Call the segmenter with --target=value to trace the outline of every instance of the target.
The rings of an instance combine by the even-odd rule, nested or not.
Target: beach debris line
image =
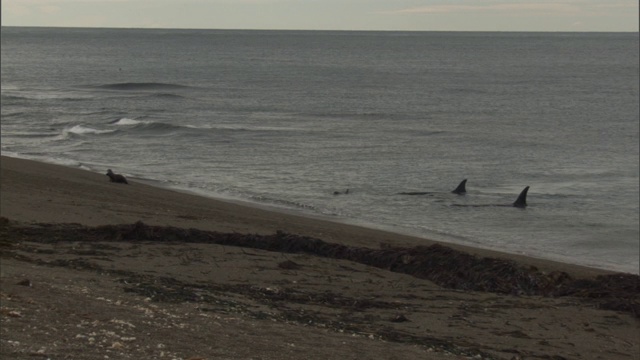
[[[640,276],[633,274],[618,273],[587,279],[575,279],[565,272],[545,273],[534,267],[523,266],[511,260],[476,256],[438,244],[408,248],[388,246],[379,249],[354,247],[328,242],[315,238],[279,232],[269,235],[227,233],[163,226],[152,226],[139,222],[132,224],[89,227],[76,224],[43,224],[26,226],[0,219],[0,243],[8,243],[12,241],[28,241],[48,243],[86,241],[93,242],[140,242],[145,241],[182,243],[197,243],[235,246],[287,253],[306,254],[328,258],[347,260],[432,281],[442,287],[462,290],[501,293],[519,296],[528,295],[555,297],[568,296],[589,299],[597,308],[629,312],[640,318]],[[5,250],[2,255],[7,256],[10,251]]]
[[[283,269],[292,270],[296,270],[301,268],[302,266],[299,264],[290,260],[285,260],[287,261],[280,262],[278,265],[279,268]]]
[[[22,286],[32,287],[33,286],[31,281],[29,279],[26,279],[22,280],[15,284]]]
[[[398,314],[389,321],[394,322],[406,322],[410,321],[409,319],[405,317],[406,316],[402,314]]]

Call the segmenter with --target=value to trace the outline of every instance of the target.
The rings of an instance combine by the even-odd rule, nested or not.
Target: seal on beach
[[[466,193],[466,185],[467,179],[464,179],[455,189],[450,192],[456,194],[461,195],[465,195]],[[434,192],[402,192],[398,194],[401,195],[430,195],[436,193]]]
[[[110,179],[111,182],[128,184],[127,180],[126,179],[123,175],[113,173],[111,169],[108,169],[107,173],[106,174]]]

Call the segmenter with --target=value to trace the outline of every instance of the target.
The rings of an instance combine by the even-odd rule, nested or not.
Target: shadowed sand
[[[2,156],[0,186],[2,270],[1,277],[2,325],[0,354],[4,358],[58,357],[67,353],[84,359],[177,357],[187,359],[240,359],[413,358],[430,359],[473,358],[519,359],[533,358],[628,359],[640,357],[637,277],[619,276],[602,270],[454,245],[427,248],[435,243],[428,240],[206,198],[146,185],[129,178],[130,185],[111,183],[104,174]],[[460,291],[481,282],[486,284],[484,291]],[[625,283],[593,282],[598,275],[602,279],[624,279]],[[460,261],[459,275],[445,268],[455,261]],[[523,280],[547,284],[534,291]]]

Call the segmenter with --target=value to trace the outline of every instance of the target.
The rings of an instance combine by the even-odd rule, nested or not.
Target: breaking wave
[[[111,125],[122,126],[128,126],[137,125],[145,123],[150,123],[150,121],[146,121],[138,120],[133,119],[124,117],[116,120],[110,123]]]
[[[116,131],[117,130],[101,130],[88,127],[81,125],[76,125],[68,129],[65,129],[64,132],[74,134],[80,135],[89,134],[101,134],[112,133]]]
[[[109,123],[110,125],[117,126],[127,127],[138,130],[165,130],[167,129],[200,130],[216,132],[251,132],[292,131],[300,130],[294,127],[281,127],[259,126],[252,127],[222,124],[218,125],[212,125],[208,124],[204,125],[180,124],[173,124],[148,120],[133,119],[131,118],[123,117]]]

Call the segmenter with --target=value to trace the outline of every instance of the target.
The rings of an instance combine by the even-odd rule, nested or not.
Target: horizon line
[[[147,27],[97,26],[56,26],[34,25],[2,25],[1,28],[46,28],[69,29],[98,29],[121,30],[183,30],[188,31],[192,30],[229,31],[280,31],[337,32],[466,32],[489,33],[623,33],[638,34],[640,30],[633,30],[625,31],[621,30],[617,31],[585,30],[578,31],[574,30],[418,30],[380,29],[376,30],[354,29],[305,29],[283,28],[279,29],[261,28],[212,28],[162,27]]]

